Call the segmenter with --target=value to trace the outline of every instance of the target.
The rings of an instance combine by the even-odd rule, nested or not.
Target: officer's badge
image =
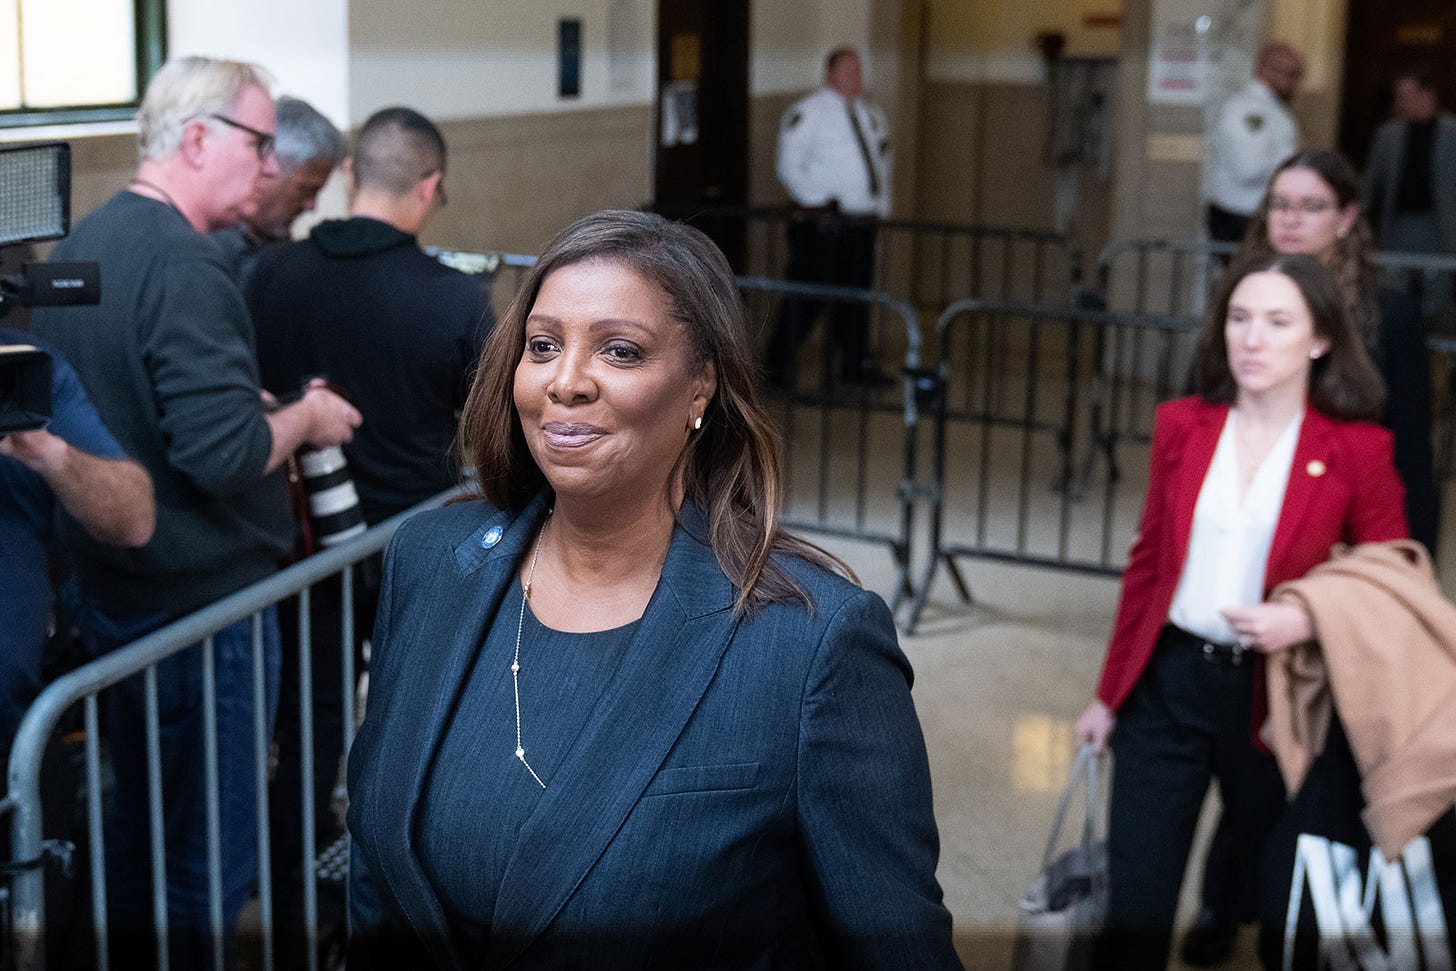
[[[1246,115],[1245,122],[1250,131],[1256,133],[1260,131],[1264,125],[1264,116],[1256,114]]]

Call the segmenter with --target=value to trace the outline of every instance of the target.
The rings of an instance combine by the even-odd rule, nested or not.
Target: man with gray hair
[[[276,128],[274,154],[278,167],[277,176],[265,182],[253,211],[246,211],[238,222],[211,235],[222,248],[226,258],[235,268],[240,281],[245,280],[263,247],[288,241],[293,223],[301,214],[314,210],[319,193],[347,152],[344,137],[329,119],[304,100],[284,95],[275,102]]]
[[[233,223],[254,205],[260,181],[275,174],[273,105],[263,73],[250,64],[194,57],[169,62],[151,81],[138,113],[139,163],[130,185],[81,221],[55,251],[56,260],[99,262],[102,280],[100,307],[37,309],[32,329],[68,356],[103,420],[126,451],[147,469],[155,485],[156,529],[150,542],[132,551],[96,543],[72,520],[60,524],[76,568],[64,596],[87,647],[96,655],[113,649],[274,573],[290,550],[293,529],[282,466],[301,445],[340,445],[361,421],[356,410],[333,392],[315,386],[290,406],[267,411],[261,394],[251,322],[231,270],[205,234]],[[170,959],[174,967],[206,967],[215,944],[229,945],[257,867],[254,718],[271,719],[276,702],[280,650],[275,610],[261,615],[266,711],[255,713],[253,617],[225,627],[211,638],[215,686],[223,942],[214,939],[210,926],[203,650],[194,646],[157,663],[154,700],[158,719]],[[144,966],[152,936],[147,744],[148,694],[139,675],[118,685],[106,698],[116,782],[106,841],[106,871],[114,967]]]

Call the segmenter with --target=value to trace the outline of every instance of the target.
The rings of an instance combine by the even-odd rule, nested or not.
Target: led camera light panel
[[[68,232],[70,159],[69,145],[65,143],[42,144],[0,149],[0,246],[61,238]]]

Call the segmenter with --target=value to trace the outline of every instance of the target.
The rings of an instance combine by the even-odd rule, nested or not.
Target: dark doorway
[[[1391,104],[1391,82],[1395,73],[1418,63],[1436,71],[1443,108],[1456,109],[1456,4],[1449,0],[1350,0],[1345,56],[1345,66],[1339,146],[1362,169],[1377,127],[1388,118]]]
[[[656,105],[655,209],[672,218],[687,218],[708,207],[743,207],[747,201],[748,173],[748,100],[749,0],[658,0],[658,93]],[[741,220],[714,219],[703,224],[740,272],[744,262],[744,234]]]

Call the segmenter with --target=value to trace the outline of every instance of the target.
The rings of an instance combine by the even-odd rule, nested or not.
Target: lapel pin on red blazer
[[[1324,462],[1316,459],[1309,462],[1306,466],[1306,471],[1309,476],[1316,478],[1320,477],[1325,474],[1327,468]]]

